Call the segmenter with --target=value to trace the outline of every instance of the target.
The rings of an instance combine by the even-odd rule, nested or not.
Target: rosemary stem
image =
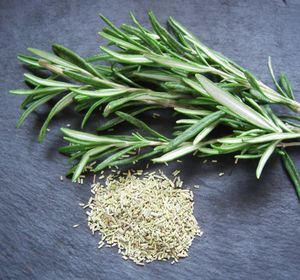
[[[288,143],[281,143],[277,144],[277,147],[285,148],[288,147],[293,147],[300,146],[300,142],[290,142]]]

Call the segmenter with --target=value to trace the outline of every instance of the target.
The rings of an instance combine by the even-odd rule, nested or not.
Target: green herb
[[[53,53],[31,48],[27,49],[36,56],[19,55],[18,59],[32,68],[47,70],[52,74],[47,79],[31,74],[25,74],[25,81],[35,89],[10,91],[15,94],[26,96],[21,108],[27,108],[18,122],[19,127],[30,113],[51,99],[57,100],[40,131],[39,142],[43,139],[50,121],[66,107],[74,102],[75,110],[84,113],[81,128],[85,125],[93,112],[101,107],[102,116],[109,119],[97,129],[103,133],[126,121],[138,128],[139,132],[128,136],[118,135],[98,136],[91,134],[62,128],[65,140],[70,142],[69,146],[63,147],[61,151],[70,155],[70,159],[75,161],[75,165],[69,170],[68,174],[73,173],[73,180],[77,180],[90,162],[98,159],[102,161],[92,169],[96,172],[110,165],[135,163],[138,159],[149,158],[156,162],[166,162],[188,154],[193,154],[201,157],[233,153],[237,159],[259,159],[256,175],[260,177],[263,169],[271,155],[283,147],[299,146],[300,124],[298,116],[288,114],[278,117],[271,107],[275,103],[300,113],[300,104],[295,100],[292,86],[286,75],[282,74],[277,82],[270,57],[268,63],[270,73],[277,90],[272,89],[260,81],[251,73],[224,56],[208,47],[174,19],[169,17],[170,32],[160,24],[151,11],[149,15],[152,30],[142,26],[135,17],[131,15],[134,25],[123,24],[119,28],[102,15],[101,17],[107,25],[100,34],[113,48],[100,46],[101,53],[85,59],[66,47],[56,44],[52,47]],[[169,126],[173,126],[173,138],[156,131],[149,124],[138,119],[137,115],[154,108],[168,108],[174,111],[175,126],[170,120]],[[297,189],[296,170],[286,156],[281,153],[292,181]],[[213,132],[222,132],[217,136]],[[139,152],[132,156],[132,151]]]
[[[284,165],[285,168],[290,177],[290,178],[294,185],[297,196],[300,201],[300,177],[294,164],[287,152],[282,149],[279,152],[282,158]]]

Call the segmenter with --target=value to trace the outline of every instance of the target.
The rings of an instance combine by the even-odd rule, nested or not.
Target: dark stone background
[[[169,166],[160,166],[167,173],[178,168],[182,169],[182,177],[186,185],[201,184],[201,189],[195,189],[195,214],[204,231],[204,237],[194,240],[189,257],[172,266],[167,263],[157,262],[141,267],[120,258],[115,249],[107,248],[97,250],[98,236],[92,236],[87,228],[84,211],[78,206],[78,202],[86,202],[89,196],[90,177],[83,185],[72,184],[69,179],[62,182],[58,179],[69,166],[65,157],[57,152],[57,147],[63,145],[58,128],[69,123],[78,128],[79,118],[74,121],[72,110],[68,109],[51,123],[51,129],[42,145],[36,142],[38,130],[46,115],[42,110],[32,115],[20,130],[15,129],[15,124],[20,113],[21,98],[8,94],[9,89],[23,88],[22,75],[25,69],[15,60],[16,54],[26,52],[27,46],[49,50],[52,43],[57,42],[72,48],[83,56],[97,52],[98,46],[104,42],[96,34],[103,26],[97,15],[100,11],[118,24],[130,21],[128,12],[132,10],[142,22],[147,24],[147,10],[152,9],[163,22],[171,14],[210,46],[230,57],[255,73],[259,78],[271,84],[266,65],[268,55],[272,55],[275,72],[285,71],[289,76],[299,98],[300,46],[300,2],[296,0],[279,1],[180,1],[176,0],[164,1],[15,1],[1,0],[0,5],[0,85],[1,89],[0,132],[1,149],[0,156],[0,279],[247,279],[299,279],[300,239],[300,224],[299,205],[293,189],[276,156],[269,162],[261,180],[255,180],[256,161],[244,161],[234,166],[232,157],[222,157],[217,164],[210,163],[204,164],[196,158],[187,158],[182,164],[174,163]],[[293,151],[292,155],[300,167],[299,153]],[[92,126],[97,126],[100,117],[96,117]],[[157,125],[167,122],[167,118],[162,118]],[[217,177],[219,172],[226,173],[222,178]],[[81,224],[77,229],[72,228],[73,224]]]

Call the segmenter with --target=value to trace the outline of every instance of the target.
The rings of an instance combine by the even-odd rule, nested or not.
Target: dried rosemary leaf
[[[97,183],[93,185],[92,193],[95,195],[89,200],[88,223],[89,227],[93,233],[97,231],[101,234],[101,239],[99,243],[99,248],[105,244],[109,246],[118,246],[120,255],[121,253],[124,259],[130,259],[140,265],[156,260],[167,260],[171,259],[176,261],[180,258],[188,256],[188,250],[196,234],[197,235],[203,235],[193,214],[193,195],[190,190],[177,188],[174,185],[161,171],[157,175],[156,171],[141,177],[142,172],[139,170],[131,174],[130,170],[125,176],[107,176],[106,186]]]

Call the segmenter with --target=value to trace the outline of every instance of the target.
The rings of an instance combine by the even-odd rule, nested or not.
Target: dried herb
[[[173,182],[162,173],[158,174],[154,172],[142,174],[143,170],[139,170],[134,173],[129,172],[123,176],[119,175],[114,176],[108,175],[105,186],[98,183],[93,185],[92,191],[94,195],[85,207],[89,207],[88,213],[88,223],[89,227],[93,233],[98,231],[101,235],[101,239],[99,243],[99,249],[103,246],[117,246],[124,259],[131,259],[136,263],[141,265],[156,260],[171,260],[176,261],[180,258],[188,256],[188,250],[191,245],[193,240],[196,235],[203,235],[193,214],[193,196],[192,191],[176,187]]]

